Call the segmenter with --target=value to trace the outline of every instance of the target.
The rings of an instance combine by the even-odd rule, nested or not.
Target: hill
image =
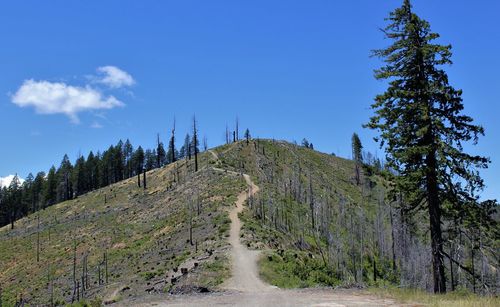
[[[243,221],[241,240],[249,249],[261,249],[264,255],[259,262],[260,274],[265,281],[281,288],[324,286],[383,285],[396,284],[427,289],[431,284],[429,253],[420,251],[429,248],[427,235],[419,225],[428,221],[425,216],[404,214],[397,206],[401,199],[388,197],[390,185],[379,170],[369,165],[358,168],[354,162],[281,141],[267,140],[242,141],[212,149],[200,155],[200,170],[194,173],[194,161],[182,160],[147,173],[147,189],[138,186],[135,177],[51,207],[18,221],[14,230],[4,227],[0,231],[0,283],[3,288],[2,299],[9,305],[21,299],[31,304],[70,303],[82,298],[88,301],[127,304],[170,293],[202,292],[216,290],[227,284],[231,277],[230,246],[230,212],[242,192],[249,188],[243,175],[259,186],[259,193],[249,193],[245,208],[238,216]],[[463,271],[458,277],[467,282],[467,275]],[[484,278],[496,278],[487,270]],[[37,245],[40,251],[37,262]]]

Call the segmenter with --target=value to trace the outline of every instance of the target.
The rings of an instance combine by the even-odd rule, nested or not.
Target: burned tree
[[[239,141],[239,119],[240,118],[236,117],[235,126],[235,141]]]
[[[198,137],[197,124],[195,116],[193,116],[193,135],[192,144],[195,161],[195,172],[199,171],[198,170]]]
[[[173,163],[176,162],[177,156],[176,158],[175,151],[175,136],[176,122],[174,117],[173,129],[172,127],[171,133],[171,137],[169,143],[168,153],[169,157],[169,163]]]

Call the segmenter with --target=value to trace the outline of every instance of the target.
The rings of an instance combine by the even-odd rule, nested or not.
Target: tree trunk
[[[454,275],[453,266],[453,262],[450,257],[449,261],[450,267],[450,274],[451,290],[452,292],[455,291],[455,286]]]
[[[39,259],[40,247],[40,215],[38,214],[37,218],[38,222],[37,229],[37,252],[36,254],[37,262],[39,262],[40,258]]]
[[[428,171],[427,172],[427,196],[429,212],[432,255],[433,278],[434,284],[434,293],[446,293],[446,283],[442,249],[443,247],[443,243],[441,226],[440,205],[438,190],[438,186],[436,170],[437,166],[435,152],[432,152],[426,159]]]
[[[390,207],[390,216],[391,234],[391,241],[392,259],[392,267],[394,274],[396,271],[396,259],[395,244],[394,225],[393,217],[392,204]]]
[[[473,279],[472,283],[473,285],[473,293],[476,293],[476,286],[475,269],[475,260],[474,262],[475,254],[474,250],[475,248],[475,244],[474,240],[470,240],[472,241],[471,252],[471,268]]]
[[[108,281],[108,263],[107,250],[104,254],[105,270],[105,282],[107,285]]]

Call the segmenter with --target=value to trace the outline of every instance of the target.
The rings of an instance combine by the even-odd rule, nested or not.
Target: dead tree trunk
[[[102,281],[101,274],[101,265],[99,262],[97,266],[98,276],[98,285],[101,285]]]
[[[394,224],[393,217],[392,204],[390,207],[390,217],[391,235],[391,241],[392,259],[392,266],[393,272],[396,272],[396,260],[395,243]]]
[[[76,285],[76,293],[77,301],[80,301],[80,281],[78,281]],[[83,295],[83,289],[82,291],[82,297]]]
[[[37,231],[37,246],[36,257],[38,263],[40,259],[40,227],[40,215],[38,214],[37,218],[38,222]]]
[[[197,199],[197,215],[199,216],[201,213],[201,202],[198,194]]]
[[[76,274],[76,266],[77,250],[77,246],[76,241],[74,241],[73,256],[73,283],[74,289],[75,291],[77,281]],[[74,292],[73,294],[73,301],[74,299]]]
[[[107,285],[108,281],[108,263],[107,250],[104,254],[105,270],[105,282]]]
[[[451,290],[452,292],[455,291],[455,282],[454,277],[453,262],[450,258],[449,260],[450,270],[450,276]],[[450,253],[451,254],[452,254],[451,250]]]
[[[353,214],[351,211],[350,218],[351,230],[350,232],[351,252],[351,257],[353,270],[352,270],[356,284],[358,282],[357,275],[356,257],[354,243],[355,242],[354,237],[354,229],[353,218]]]
[[[49,263],[48,268],[48,290],[50,299],[49,304],[51,307],[54,306],[54,302],[53,279],[51,272],[51,267]]]
[[[314,199],[312,183],[312,179],[311,170],[309,173],[309,198],[310,202],[311,218],[311,222],[313,233],[316,228],[314,206]]]
[[[475,251],[474,253],[475,248],[475,244],[474,240],[471,240],[471,268],[473,279],[472,277],[473,293],[476,293],[476,286],[475,269],[475,260],[474,262],[475,255]]]
[[[236,118],[236,122],[235,133],[235,137],[236,141],[239,141],[239,120],[237,116]]]
[[[193,115],[193,145],[195,161],[195,172],[199,171],[198,170],[198,135],[196,123],[196,119]]]
[[[144,167],[143,172],[143,186],[144,190],[147,189],[147,184],[146,179],[147,181],[146,176],[146,170]]]
[[[189,242],[192,247],[193,245],[193,212],[192,199],[191,201],[190,199],[188,208],[189,214]]]

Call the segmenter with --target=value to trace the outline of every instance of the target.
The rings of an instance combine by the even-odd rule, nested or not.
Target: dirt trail
[[[231,222],[230,234],[229,241],[232,247],[231,256],[233,266],[232,277],[226,281],[222,288],[227,289],[238,290],[244,292],[252,292],[269,291],[273,289],[270,286],[265,284],[259,277],[257,262],[259,255],[259,251],[251,251],[241,244],[240,239],[241,222],[238,215],[243,209],[243,205],[247,199],[255,194],[259,192],[259,187],[253,183],[249,175],[243,174],[244,178],[249,188],[248,192],[244,191],[240,193],[237,199],[235,208],[231,210],[229,215]]]

